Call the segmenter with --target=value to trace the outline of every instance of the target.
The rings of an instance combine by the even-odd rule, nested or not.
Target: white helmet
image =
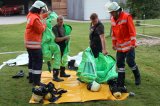
[[[95,92],[99,91],[101,87],[101,85],[95,81],[93,81],[93,82],[88,84],[87,87],[87,89],[92,91]]]
[[[39,9],[46,6],[46,4],[44,2],[40,1],[35,1],[35,2],[32,6]]]
[[[119,8],[120,10],[120,7],[117,2],[110,2],[112,3],[107,3],[106,2],[105,7],[108,11],[108,12],[117,11]]]
[[[48,11],[47,5],[43,2],[38,0],[36,1],[35,2],[32,6],[33,7],[40,9],[41,8],[47,11]]]

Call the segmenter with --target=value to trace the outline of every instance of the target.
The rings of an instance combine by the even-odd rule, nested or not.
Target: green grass
[[[142,85],[138,87],[137,88],[134,84],[134,79],[133,75],[129,69],[130,68],[126,67],[126,84],[129,91],[132,91],[136,93],[136,97],[131,97],[124,101],[94,101],[82,103],[68,103],[60,104],[58,105],[65,106],[97,106],[95,105],[105,106],[109,105],[110,106],[147,106],[145,105],[152,106],[158,106],[160,103],[159,93],[160,91],[160,75],[159,73],[160,69],[159,65],[160,59],[160,45],[156,45],[158,46],[150,46],[152,47],[145,46],[141,46],[136,49],[136,61],[141,71],[142,77]],[[4,68],[0,70],[0,106],[22,106],[33,105],[28,103],[32,93],[31,91],[32,85],[29,84],[27,79],[26,78],[26,77],[19,79],[12,79],[11,76],[18,72],[21,69],[25,71],[25,75],[27,76],[27,67],[25,66],[15,67],[11,67],[5,66]],[[19,24],[17,25],[1,25],[0,28],[0,52],[15,51],[20,51],[25,50],[23,40],[24,31],[25,27],[25,24]],[[71,40],[71,51],[70,55],[75,55],[79,52],[82,51],[89,46],[88,40],[89,28],[89,24],[87,23],[67,23],[70,24],[73,28],[73,30]],[[8,54],[4,55],[0,55],[0,64],[2,64],[2,62],[12,58],[14,58],[19,54]],[[113,56],[115,56],[115,52],[111,48],[111,39],[112,38],[108,37],[106,38],[107,44],[107,49],[109,53]],[[109,34],[109,23],[105,23],[105,25],[106,33]],[[157,33],[160,30],[155,30],[154,32],[153,30],[153,35]],[[46,65],[44,65],[43,70],[47,70]],[[137,27],[138,31],[141,31],[140,27]]]
[[[160,27],[155,27],[144,26],[140,26],[136,28],[138,34],[139,33],[141,34],[153,36],[160,37]],[[146,24],[155,25],[159,25],[160,26],[160,19],[156,19],[152,20],[141,20],[141,24]]]

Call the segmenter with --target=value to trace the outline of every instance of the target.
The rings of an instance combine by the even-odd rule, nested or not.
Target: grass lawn
[[[137,29],[137,33],[140,33],[141,34],[153,36],[160,37],[160,27],[155,27],[144,26],[140,26],[135,29]],[[160,19],[156,19],[152,20],[141,20],[141,24],[146,24],[155,25],[159,25],[160,26]]]
[[[160,93],[159,95],[160,89],[160,66],[159,68],[160,62],[160,45],[156,45],[158,46],[139,46],[136,50],[136,60],[139,67],[141,71],[142,81],[142,82],[141,86],[137,87],[134,84],[134,79],[133,75],[129,69],[130,68],[126,67],[126,84],[128,88],[129,91],[132,91],[136,93],[136,97],[131,97],[124,101],[94,101],[82,103],[69,103],[59,104],[62,106],[97,106],[95,105],[106,106],[108,105],[111,106],[156,106],[160,105]],[[32,85],[30,85],[26,79],[26,78],[28,71],[26,66],[15,67],[11,67],[5,66],[4,68],[0,70],[0,106],[23,106],[32,105],[28,103],[32,93],[31,91]],[[25,24],[19,24],[17,25],[1,25],[0,28],[0,52],[17,51],[21,51],[25,50],[23,40],[24,31],[25,27]],[[70,55],[75,55],[79,52],[84,50],[89,45],[88,41],[89,27],[88,29],[89,24],[87,23],[67,23],[70,24],[73,28],[73,29],[71,41],[71,51]],[[14,58],[19,54],[7,54],[5,55],[0,55],[0,64],[5,61],[12,58]],[[25,71],[26,75],[24,78],[18,79],[12,79],[11,76],[18,72],[21,69]],[[106,39],[108,52],[113,56],[115,56],[115,52],[111,48],[111,39],[112,38],[108,37]],[[152,32],[153,35],[156,35],[160,36],[160,30],[157,29],[152,31],[151,30],[147,30],[148,32]],[[109,33],[109,23],[105,23],[106,30],[107,36]],[[142,27],[137,27],[138,32],[142,31]],[[43,70],[47,70],[46,65],[44,65]],[[160,22],[159,20],[155,22],[155,20],[153,20],[154,23]],[[151,20],[150,19],[149,23],[153,22]],[[50,104],[53,105],[55,104]]]

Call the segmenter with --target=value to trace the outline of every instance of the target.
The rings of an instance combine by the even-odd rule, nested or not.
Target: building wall
[[[99,19],[108,19],[110,18],[110,14],[107,12],[106,11],[104,6],[108,0],[93,0],[95,1],[91,0],[67,0],[68,2],[67,8],[68,10],[68,17],[69,19],[80,20],[90,20],[90,15],[93,13],[97,13],[99,15]]]
[[[108,1],[110,0],[94,0],[94,3],[93,0],[84,0],[84,20],[89,20],[90,19],[90,15],[93,13],[97,13],[99,17],[99,19],[109,19],[110,18],[110,14],[106,11],[104,6],[107,2]]]
[[[60,15],[67,16],[67,0],[52,0],[52,10],[56,12],[56,13]]]
[[[67,9],[68,13],[67,16],[69,19],[78,20],[83,20],[84,18],[84,0],[67,0],[67,2],[68,6],[67,4]]]

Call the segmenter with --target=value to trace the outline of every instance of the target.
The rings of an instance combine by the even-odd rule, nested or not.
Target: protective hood
[[[53,27],[56,23],[56,19],[58,18],[58,16],[55,12],[51,12],[48,17],[46,21],[46,24],[49,29],[52,29],[52,25]]]

